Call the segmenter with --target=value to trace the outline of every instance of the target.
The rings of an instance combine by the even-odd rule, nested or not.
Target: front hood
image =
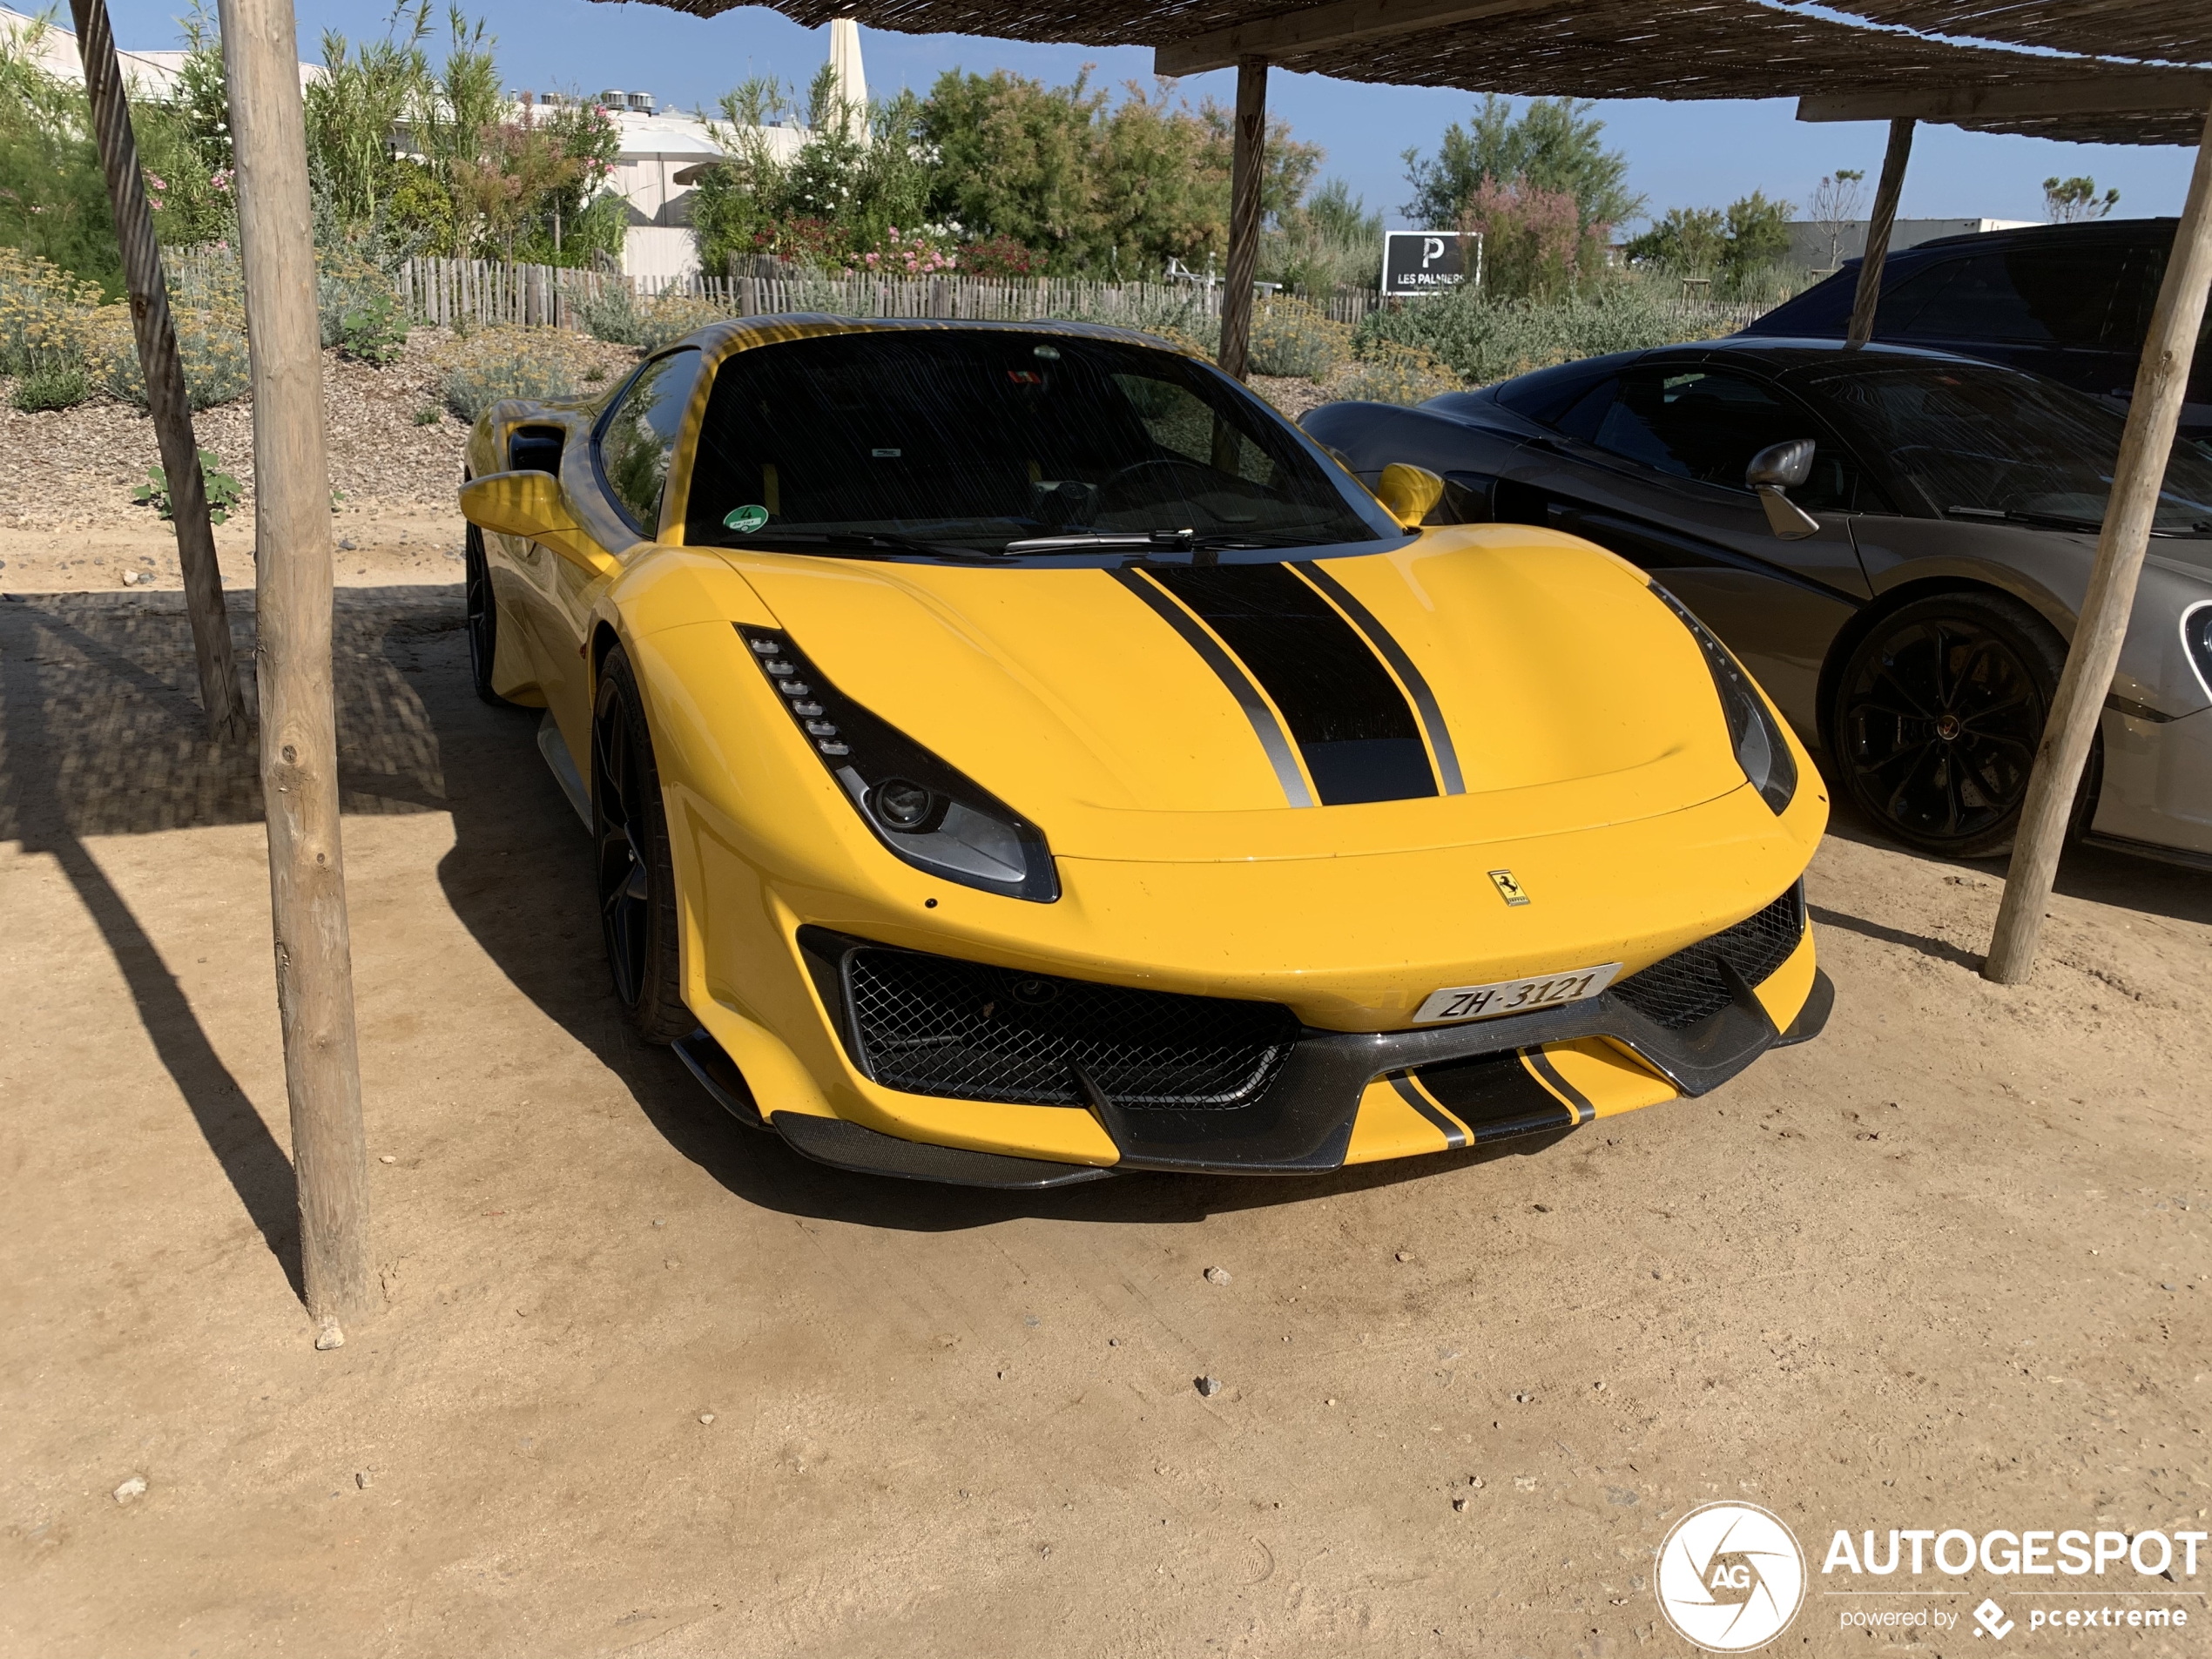
[[[1158,572],[900,563],[737,550],[722,554],[835,685],[1036,822],[1063,856],[1170,861],[1339,856],[1507,840],[1675,812],[1744,786],[1708,671],[1692,638],[1626,564],[1577,539],[1524,526],[1435,529],[1396,551],[1307,564],[1305,577],[1277,563]]]

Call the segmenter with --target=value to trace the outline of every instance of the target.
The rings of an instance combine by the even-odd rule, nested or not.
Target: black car
[[[2092,563],[2124,418],[2107,403],[2030,374],[1946,354],[1738,338],[1574,362],[1413,408],[1337,403],[1310,411],[1300,424],[1374,488],[1386,464],[1408,462],[1443,475],[1447,488],[1429,521],[1545,526],[1598,543],[1648,571],[1723,637],[1866,813],[1898,840],[1954,856],[1992,853],[2009,841]],[[2212,455],[2177,444],[2107,712],[2083,823],[2097,839],[2212,867]]]
[[[2132,396],[2141,353],[2178,222],[2171,218],[2040,226],[1944,238],[1891,253],[1885,260],[1872,338],[2006,363],[2122,404]],[[1841,340],[1854,302],[1860,261],[1852,260],[1831,277],[1748,326],[1742,333],[1753,337]],[[2208,312],[2187,392],[2181,428],[2185,438],[2212,439],[2212,314]]]

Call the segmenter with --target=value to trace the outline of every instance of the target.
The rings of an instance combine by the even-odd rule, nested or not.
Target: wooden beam
[[[1253,55],[1278,62],[1301,53],[1352,43],[1476,21],[1509,13],[1545,10],[1550,0],[1337,0],[1336,3],[1304,7],[1156,48],[1154,73],[1172,78],[1231,66]]]
[[[2037,753],[1984,975],[1999,984],[2020,984],[2032,974],[2039,934],[2085,766],[2118,662],[2212,283],[2212,111],[2209,111],[2183,210],[2148,332],[2082,610]]]
[[[1234,125],[1229,241],[1217,361],[1224,372],[1241,381],[1246,376],[1253,292],[1261,225],[1262,189],[1264,171],[1265,108],[1268,63],[1264,57],[1249,57],[1239,61]]]
[[[71,0],[89,102],[122,258],[138,352],[177,535],[188,620],[193,640],[202,705],[210,732],[219,742],[242,741],[249,736],[222,589],[205,486],[158,240],[139,165],[127,98],[105,0]]]
[[[219,0],[248,329],[255,469],[260,765],[268,845],[278,997],[300,1213],[304,1285],[320,1349],[343,1343],[342,1321],[371,1312],[365,1146],[356,1047],[332,688],[333,556],[325,411],[309,185],[293,0]]]
[[[1870,341],[1877,310],[1885,265],[1910,155],[1915,122],[1909,118],[1892,120],[1873,207],[1846,335],[1846,349],[1860,349]]]
[[[1929,88],[1908,86],[1805,96],[1799,99],[1797,118],[1804,123],[1909,118],[1941,123],[1980,118],[2196,111],[2212,102],[2212,77],[2188,71],[2130,71],[2085,66],[2074,70],[2065,80],[2013,80],[1969,86]]]

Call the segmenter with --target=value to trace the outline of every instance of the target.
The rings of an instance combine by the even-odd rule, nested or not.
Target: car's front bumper
[[[903,1096],[899,1136],[833,1116],[782,1109],[763,1115],[738,1067],[704,1028],[678,1047],[687,1065],[723,1105],[754,1126],[773,1128],[806,1156],[841,1167],[954,1184],[1012,1188],[1052,1187],[1131,1169],[1297,1174],[1575,1127],[1594,1118],[1717,1088],[1772,1048],[1810,1039],[1824,1027],[1833,1002],[1832,985],[1817,968],[1800,902],[1797,945],[1755,984],[1719,956],[1727,1001],[1689,1024],[1662,1024],[1614,988],[1588,1001],[1487,1022],[1375,1034],[1302,1029],[1264,1092],[1246,1104],[1183,1109],[1130,1107],[1094,1086],[1075,1104],[1014,1103]],[[849,1001],[849,961],[870,942],[808,928],[800,941],[813,977],[851,1058],[867,1065]],[[1069,1114],[1096,1150],[1081,1162],[1011,1155],[1060,1136],[992,1136],[987,1125],[1008,1114]],[[955,1144],[936,1141],[930,1119],[962,1119]]]

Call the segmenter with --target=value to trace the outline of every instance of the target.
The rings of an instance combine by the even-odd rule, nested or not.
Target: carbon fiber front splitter
[[[719,1104],[752,1127],[773,1129],[804,1156],[844,1169],[961,1185],[1034,1190],[1089,1181],[1127,1170],[1289,1174],[1321,1172],[1342,1166],[1362,1095],[1375,1079],[1450,1071],[1456,1063],[1538,1051],[1546,1044],[1597,1035],[1618,1041],[1686,1096],[1702,1096],[1740,1073],[1770,1049],[1806,1042],[1823,1029],[1833,1008],[1834,985],[1816,968],[1811,990],[1787,1031],[1777,1030],[1751,987],[1730,969],[1731,1001],[1714,1015],[1678,1030],[1662,1027],[1608,993],[1589,1001],[1494,1021],[1378,1035],[1307,1030],[1263,1097],[1244,1109],[1195,1110],[1132,1109],[1095,1093],[1086,1107],[1096,1119],[1122,1154],[1113,1168],[1061,1163],[903,1140],[843,1120],[788,1113],[761,1114],[735,1064],[702,1028],[677,1043],[678,1055]],[[1502,1103],[1495,1115],[1466,1118],[1480,1142],[1568,1128],[1584,1118],[1572,1111],[1527,1114]]]

